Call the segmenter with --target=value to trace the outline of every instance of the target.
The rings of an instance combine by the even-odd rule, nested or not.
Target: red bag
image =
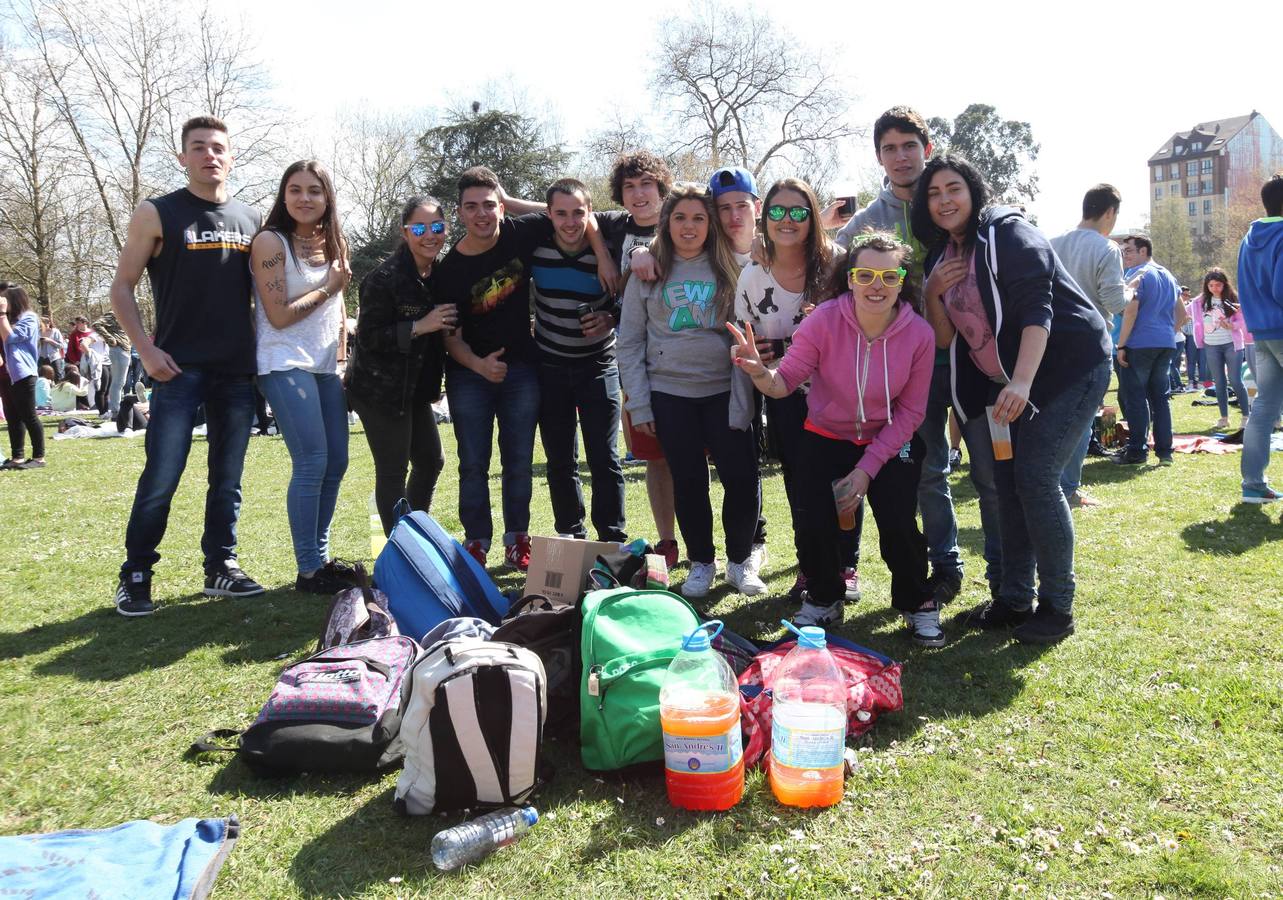
[[[828,648],[847,682],[848,737],[862,735],[872,727],[880,713],[902,710],[901,664],[873,651],[832,635],[827,635]],[[741,700],[741,725],[744,743],[744,761],[747,768],[767,765],[772,723],[772,684],[775,671],[786,655],[796,644],[796,640],[790,639],[770,646],[757,655],[753,662],[739,677]]]

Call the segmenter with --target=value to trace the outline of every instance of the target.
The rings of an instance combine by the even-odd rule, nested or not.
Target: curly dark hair
[[[619,204],[623,204],[622,188],[624,179],[651,176],[656,182],[661,200],[666,198],[673,185],[673,175],[668,165],[664,159],[648,151],[642,150],[619,156],[614,162],[610,178],[612,199]]]
[[[868,228],[863,232],[853,236],[846,251],[837,255],[828,287],[827,297],[836,297],[850,290],[848,280],[849,270],[857,265],[860,254],[866,250],[896,253],[899,257],[900,266],[908,273],[901,281],[898,302],[907,302],[919,315],[924,311],[917,287],[917,280],[913,276],[913,248],[889,232],[876,232]]]
[[[983,176],[978,169],[962,156],[953,152],[934,156],[926,163],[923,173],[917,184],[911,206],[910,220],[914,235],[928,248],[942,247],[949,236],[947,232],[935,224],[928,207],[928,195],[934,175],[943,170],[951,170],[961,176],[969,190],[972,208],[967,224],[965,245],[969,246],[974,239],[979,227],[980,214],[991,202],[992,193]]]

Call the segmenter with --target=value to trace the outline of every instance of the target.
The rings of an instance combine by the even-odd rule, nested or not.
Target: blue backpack
[[[482,567],[425,511],[408,512],[408,505],[398,505],[398,513],[403,511],[375,563],[374,577],[379,589],[387,595],[391,614],[401,633],[420,639],[432,628],[449,618],[474,617],[498,626],[510,605]]]

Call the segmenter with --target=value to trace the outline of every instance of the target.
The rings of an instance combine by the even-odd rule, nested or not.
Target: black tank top
[[[150,200],[160,215],[164,247],[147,265],[156,309],[156,345],[171,355],[180,367],[191,366],[229,374],[253,375],[257,370],[252,312],[252,281],[249,263],[251,242],[261,223],[260,213],[234,198],[220,204],[200,199],[185,188]]]

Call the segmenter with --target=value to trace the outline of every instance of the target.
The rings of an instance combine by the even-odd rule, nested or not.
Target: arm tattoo
[[[262,269],[269,269],[273,268],[284,261],[284,254],[283,251],[276,254],[262,263]]]

